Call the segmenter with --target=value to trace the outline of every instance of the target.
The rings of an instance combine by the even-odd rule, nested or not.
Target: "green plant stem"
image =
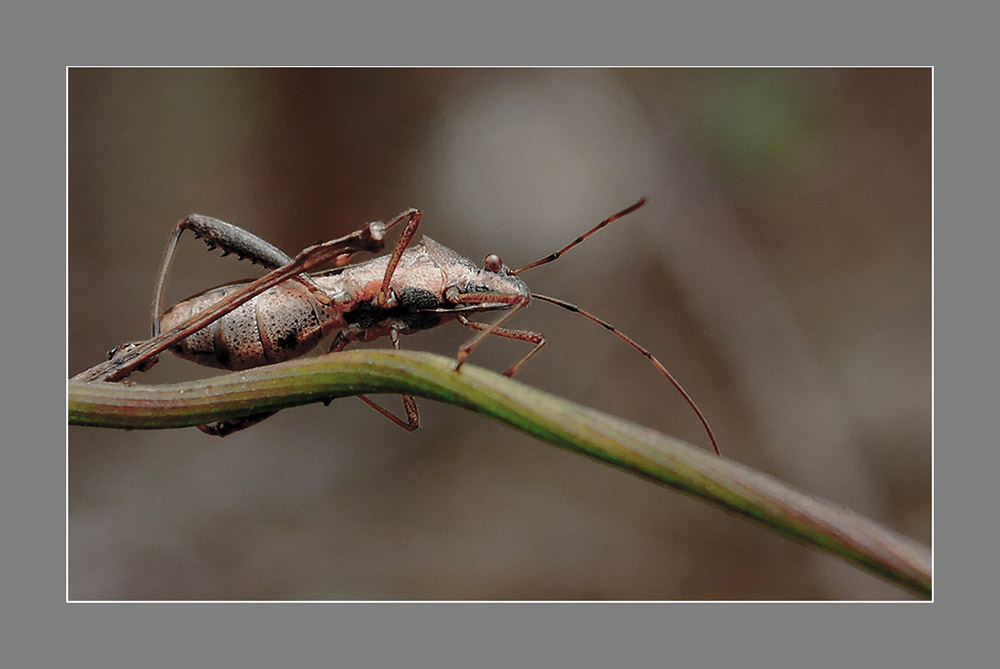
[[[362,393],[406,393],[470,409],[555,445],[595,459],[704,500],[762,524],[797,541],[828,551],[923,597],[931,597],[930,549],[916,544],[855,513],[808,496],[752,469],[637,425],[573,403],[480,368],[465,364],[457,374],[454,359],[418,352],[369,350],[346,352],[263,367],[193,382],[154,386],[69,380],[69,424],[120,429],[154,429],[184,427]]]

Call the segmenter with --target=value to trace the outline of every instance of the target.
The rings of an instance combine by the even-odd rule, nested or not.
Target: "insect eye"
[[[502,260],[499,255],[492,253],[486,256],[484,260],[486,269],[487,269],[493,272],[499,272],[503,266]]]

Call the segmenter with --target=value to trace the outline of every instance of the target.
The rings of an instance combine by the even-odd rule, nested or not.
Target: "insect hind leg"
[[[195,237],[203,240],[210,249],[221,248],[224,255],[234,254],[241,259],[245,259],[269,269],[275,269],[291,261],[291,257],[262,238],[240,227],[215,218],[197,214],[191,214],[177,223],[171,235],[165,250],[155,290],[152,319],[152,333],[154,337],[159,334],[163,287],[181,234],[186,230],[191,230]]]

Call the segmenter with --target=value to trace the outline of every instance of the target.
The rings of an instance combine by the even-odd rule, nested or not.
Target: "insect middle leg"
[[[376,298],[376,304],[382,308],[390,307],[396,298],[390,291],[390,283],[403,253],[415,235],[423,215],[418,209],[408,209],[393,219],[386,227],[388,229],[405,220],[406,224],[392,252]],[[363,394],[358,394],[358,398],[398,426],[408,431],[413,431],[419,427],[419,413],[415,398],[405,394],[401,396],[407,418],[405,422],[387,409],[378,404]],[[329,352],[340,352],[354,340],[342,331],[336,335]],[[394,349],[399,350],[399,332],[390,326],[389,335]]]
[[[413,396],[404,394],[401,397],[406,415],[406,422],[362,393],[356,396],[362,401],[398,426],[408,431],[416,430],[419,426],[419,413],[416,401]],[[331,347],[331,352],[338,352],[344,350],[353,340],[341,331],[336,336]],[[390,328],[389,335],[394,349],[399,351],[399,336],[396,329]]]

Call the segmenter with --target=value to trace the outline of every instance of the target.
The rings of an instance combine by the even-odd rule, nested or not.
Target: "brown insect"
[[[388,335],[394,348],[399,349],[399,336],[457,321],[479,333],[458,351],[455,372],[459,371],[471,352],[490,334],[533,344],[533,348],[503,373],[510,378],[547,343],[542,333],[502,326],[533,299],[552,303],[601,325],[646,357],[678,390],[700,419],[718,455],[719,448],[707,420],[686,391],[650,352],[609,323],[564,300],[532,292],[519,276],[522,272],[553,261],[603,227],[645,205],[645,198],[605,219],[561,249],[513,271],[494,252],[486,256],[483,268],[426,236],[410,247],[423,214],[417,209],[407,209],[387,224],[375,222],[348,236],[308,248],[293,259],[263,239],[243,229],[214,218],[193,214],[178,223],[168,242],[155,291],[152,322],[153,340],[121,346],[112,351],[110,362],[76,377],[88,380],[118,380],[135,369],[146,370],[156,362],[156,354],[168,348],[177,355],[203,365],[232,370],[242,370],[296,358],[310,352],[332,335],[331,351],[336,353],[356,341],[368,342]],[[273,270],[257,281],[232,283],[213,288],[178,303],[160,315],[163,289],[178,239],[188,229],[213,247]],[[405,430],[419,427],[419,414],[414,397],[402,394],[405,421],[362,394],[359,398]],[[385,232],[402,223],[404,229],[391,254],[346,266],[357,251],[380,252]],[[273,414],[263,413],[199,427],[205,432],[222,436],[249,426]],[[490,311],[507,312],[493,324],[471,320],[468,315]],[[307,270],[332,262],[337,268],[311,273]]]

